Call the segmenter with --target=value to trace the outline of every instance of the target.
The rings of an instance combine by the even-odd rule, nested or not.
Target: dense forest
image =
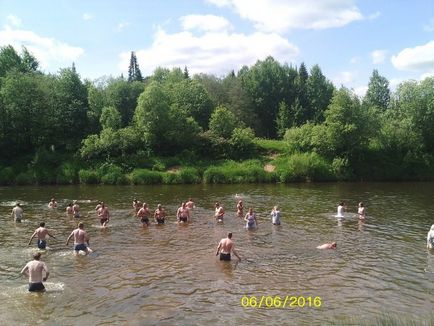
[[[174,69],[156,68],[151,76],[142,76],[136,57],[133,51],[127,77],[104,77],[94,81],[82,80],[73,64],[55,74],[42,73],[36,58],[24,48],[19,54],[11,45],[0,48],[0,184],[45,184],[98,183],[109,184],[275,182],[344,180],[434,180],[434,77],[419,81],[404,81],[391,93],[387,79],[374,70],[371,76],[366,94],[362,99],[344,87],[336,88],[323,74],[318,64],[308,68],[303,63],[298,66],[279,63],[271,57],[222,77],[206,74],[190,75],[187,67]]]

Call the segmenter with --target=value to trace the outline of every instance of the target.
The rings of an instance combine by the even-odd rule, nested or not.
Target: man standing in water
[[[81,249],[83,251],[87,254],[86,255],[90,253],[91,251],[89,247],[88,249],[89,243],[89,238],[85,230],[84,231],[84,226],[83,222],[79,222],[78,224],[78,228],[73,231],[72,232],[68,238],[66,242],[66,245],[68,245],[71,238],[74,237],[74,247],[75,255],[77,255]],[[87,247],[86,245],[85,243],[87,243]]]
[[[149,226],[150,223],[149,218],[151,214],[151,213],[148,208],[147,203],[143,203],[143,204],[142,208],[139,209],[137,213],[137,217],[141,219],[140,220],[142,223],[143,227],[148,226]]]
[[[48,204],[48,208],[52,208],[53,209],[58,207],[56,206],[58,206],[56,201],[55,198],[51,198],[50,202]]]
[[[185,223],[190,222],[190,213],[186,205],[186,203],[181,203],[181,206],[178,208],[177,213],[177,219],[178,223]]]
[[[30,245],[32,240],[36,235],[38,238],[37,245],[39,249],[46,249],[46,243],[47,245],[46,238],[47,234],[50,237],[55,238],[55,236],[51,235],[45,227],[45,223],[41,221],[40,226],[40,227],[35,230],[30,239],[28,245]]]
[[[47,267],[44,262],[40,261],[41,253],[38,252],[33,254],[33,261],[28,262],[25,266],[21,271],[21,274],[24,274],[29,277],[29,292],[44,292],[45,288],[42,282],[48,280],[49,272]],[[43,273],[45,270],[45,277],[43,277]]]
[[[236,252],[234,248],[235,244],[232,240],[232,234],[230,231],[227,235],[227,238],[223,238],[219,243],[218,248],[217,246],[216,256],[220,254],[220,260],[223,261],[230,261],[231,259],[231,251],[241,262],[241,259],[237,252]]]
[[[163,224],[165,223],[166,213],[164,209],[160,203],[159,205],[158,203],[157,208],[154,213],[154,219],[157,224]]]
[[[77,200],[75,200],[74,199],[72,208],[73,210],[73,214],[74,218],[80,218],[80,208],[78,204],[77,205]]]
[[[14,218],[14,222],[21,222],[23,218],[23,210],[19,202],[17,202],[12,210],[11,216]]]
[[[100,222],[101,226],[106,227],[109,221],[109,218],[110,214],[107,207],[105,206],[104,202],[101,202],[101,206],[98,210],[97,212],[100,219]]]

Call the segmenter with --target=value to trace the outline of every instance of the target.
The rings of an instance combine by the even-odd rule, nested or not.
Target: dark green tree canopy
[[[130,62],[128,70],[128,82],[139,81],[143,81],[143,78],[140,70],[139,65],[137,61],[137,58],[134,51],[131,52]]]

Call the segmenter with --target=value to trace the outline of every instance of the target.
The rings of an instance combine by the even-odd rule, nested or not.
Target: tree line
[[[46,183],[77,183],[78,170],[113,165],[125,173],[141,167],[156,168],[159,158],[177,158],[178,164],[191,166],[216,160],[240,160],[260,157],[261,153],[255,138],[279,139],[284,146],[284,156],[312,154],[327,163],[332,179],[351,180],[432,180],[434,175],[434,78],[427,78],[421,81],[404,81],[391,93],[387,79],[373,70],[365,97],[356,96],[353,91],[342,87],[336,88],[316,64],[308,70],[304,63],[297,66],[280,63],[271,57],[258,61],[251,67],[244,66],[236,73],[232,71],[222,78],[207,73],[190,76],[187,68],[156,68],[152,75],[143,77],[133,51],[127,77],[104,77],[93,81],[82,80],[74,65],[60,70],[55,74],[42,73],[36,58],[24,48],[19,54],[11,45],[0,48],[0,183],[11,183],[19,179],[31,178]]]

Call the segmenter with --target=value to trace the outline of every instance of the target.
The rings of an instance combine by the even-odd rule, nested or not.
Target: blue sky
[[[283,63],[298,65],[303,61],[308,68],[318,63],[324,74],[338,86],[342,85],[354,89],[356,93],[363,95],[373,69],[378,69],[379,73],[389,79],[392,89],[403,80],[413,79],[418,80],[434,74],[434,0],[367,0],[363,1],[343,0],[186,0],[143,1],[127,0],[120,1],[102,0],[49,1],[45,0],[0,0],[0,46],[11,44],[19,50],[24,44],[38,59],[44,72],[54,72],[75,62],[78,71],[83,78],[95,79],[107,75],[117,76],[127,71],[131,51],[136,51],[142,75],[150,75],[156,67],[187,67],[191,73],[210,73],[221,76],[244,65],[251,65],[269,55]]]

